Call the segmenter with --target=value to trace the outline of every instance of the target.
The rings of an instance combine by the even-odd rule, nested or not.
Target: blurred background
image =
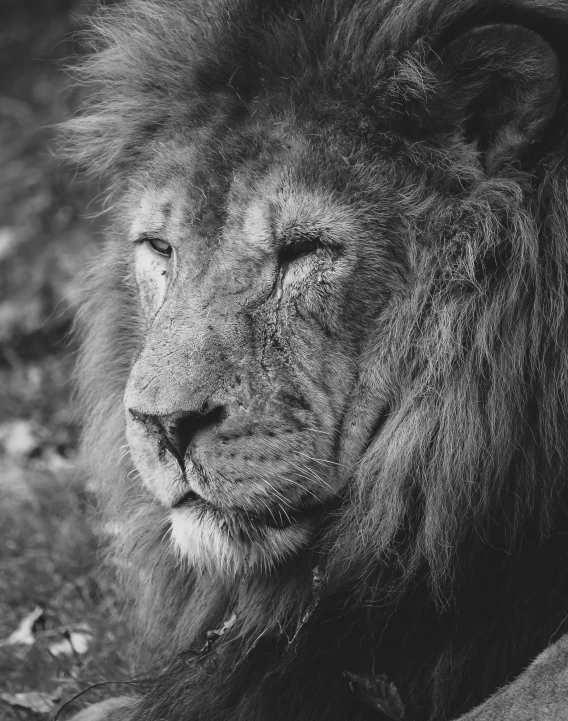
[[[75,35],[95,3],[84,0],[0,0],[0,720],[52,718],[63,703],[98,683],[59,715],[63,719],[87,704],[124,691],[123,687],[103,683],[128,678],[133,673],[124,660],[128,643],[112,580],[100,573],[100,558],[89,524],[94,512],[77,457],[78,427],[74,416],[72,376],[75,349],[69,335],[76,303],[76,278],[96,250],[104,223],[97,197],[101,190],[88,185],[56,157],[56,126],[74,112],[80,99],[70,86],[65,67],[82,52]]]

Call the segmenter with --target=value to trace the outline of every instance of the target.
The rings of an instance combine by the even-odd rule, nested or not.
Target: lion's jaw
[[[201,500],[196,502],[191,500],[172,510],[170,516],[172,542],[181,559],[189,562],[190,566],[231,577],[242,570],[255,567],[268,571],[277,563],[306,545],[310,537],[313,523],[310,518],[293,522],[282,528],[272,527],[260,521],[249,521],[242,512],[222,514],[216,509],[207,509]]]
[[[157,499],[169,510],[170,532],[174,552],[192,567],[231,577],[244,569],[256,567],[267,570],[308,543],[314,524],[331,494],[331,473],[314,470],[308,471],[309,465],[304,462],[306,473],[311,472],[312,489],[295,467],[291,468],[286,476],[278,477],[274,472],[264,475],[261,467],[245,467],[238,472],[234,463],[231,474],[216,472],[217,463],[211,462],[207,473],[191,457],[205,457],[214,453],[218,443],[223,447],[223,441],[205,437],[196,440],[191,452],[186,454],[182,468],[174,457],[161,446],[160,440],[148,436],[145,429],[131,419],[127,419],[127,433],[131,455],[143,481]]]
[[[146,328],[141,350],[130,375],[125,396],[127,435],[131,456],[144,484],[169,511],[171,540],[178,554],[192,565],[231,574],[251,566],[270,568],[308,544],[315,525],[345,482],[349,471],[338,463],[338,437],[357,372],[351,341],[336,317],[348,287],[353,259],[340,243],[357,229],[349,226],[343,208],[324,196],[301,192],[279,178],[264,182],[245,206],[235,203],[212,248],[196,227],[183,225],[195,200],[188,188],[164,187],[142,193],[132,220],[133,259],[141,310],[141,325]],[[305,226],[318,233],[314,246],[282,263],[277,243],[294,241]],[[172,247],[171,256],[159,256],[146,239],[158,235]]]

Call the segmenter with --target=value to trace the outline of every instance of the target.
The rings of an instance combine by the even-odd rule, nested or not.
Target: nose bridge
[[[143,413],[172,414],[183,412],[202,412],[207,406],[224,401],[219,396],[236,360],[233,356],[239,347],[234,341],[237,329],[227,307],[219,309],[212,300],[207,302],[201,297],[188,298],[185,294],[174,294],[161,308],[149,330],[146,342],[132,370],[127,392],[127,404]],[[232,344],[223,340],[227,337],[232,337]]]

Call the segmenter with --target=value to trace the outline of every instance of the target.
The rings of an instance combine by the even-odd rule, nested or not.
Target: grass
[[[0,635],[4,637],[10,634],[26,614],[38,606],[45,612],[35,628],[35,643],[29,646],[13,645],[0,648],[0,688],[9,693],[40,691],[50,694],[59,691],[62,703],[94,684],[131,677],[132,671],[123,660],[128,641],[115,588],[100,572],[100,563],[95,540],[90,530],[89,517],[92,511],[74,460],[61,461],[56,455],[44,454],[43,458],[3,462],[2,505],[0,516],[2,556],[0,560]],[[55,643],[65,640],[74,631],[88,631],[91,637],[87,653],[56,656],[50,650]],[[112,686],[95,689],[72,707],[76,710],[85,704],[121,692]],[[15,719],[34,717],[33,713],[4,705],[0,710],[0,718]],[[5,483],[11,484],[12,489],[6,492]]]
[[[73,411],[71,382],[74,346],[67,336],[75,308],[75,278],[94,251],[99,237],[99,224],[87,218],[98,209],[89,204],[95,189],[77,183],[72,170],[62,168],[51,152],[54,125],[67,118],[78,99],[65,89],[67,81],[60,62],[78,49],[68,37],[88,8],[82,0],[5,0],[0,6],[0,265],[0,640],[9,636],[28,613],[38,606],[44,611],[34,628],[34,644],[0,645],[0,695],[39,691],[60,697],[59,705],[93,685],[130,677],[134,672],[125,660],[129,641],[113,580],[101,573],[100,555],[90,526],[94,512],[78,458],[77,445],[79,433]],[[53,654],[54,644],[69,639],[71,633],[89,631],[89,646],[85,653]],[[99,686],[77,700],[60,718],[92,702],[125,691],[119,685]],[[0,701],[0,720],[9,721],[50,717]]]

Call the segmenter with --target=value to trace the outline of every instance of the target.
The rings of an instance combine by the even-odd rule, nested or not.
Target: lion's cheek
[[[126,436],[130,451],[130,455],[143,483],[158,500],[167,507],[174,505],[187,491],[180,468],[175,460],[164,449],[160,448],[158,441],[132,422],[127,419]]]
[[[167,264],[165,260],[151,251],[146,243],[139,243],[135,250],[135,277],[139,292],[140,300],[144,316],[148,319],[152,318],[164,301],[167,284]]]

